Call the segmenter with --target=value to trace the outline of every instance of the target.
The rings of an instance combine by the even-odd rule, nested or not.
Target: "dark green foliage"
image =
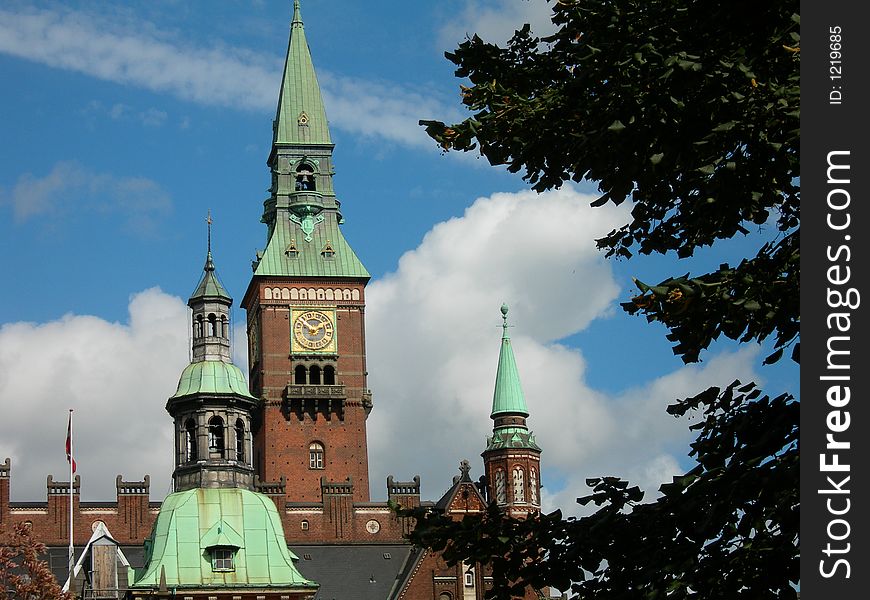
[[[523,520],[506,519],[494,503],[483,518],[467,517],[459,522],[421,508],[404,513],[419,520],[410,540],[443,553],[447,561],[479,562],[490,565],[496,585],[488,597],[506,599],[521,596],[525,587],[571,590],[573,597],[593,599],[737,599],[796,598],[792,583],[799,579],[798,413],[800,405],[788,394],[771,399],[754,386],[736,381],[722,390],[715,388],[671,406],[668,411],[678,416],[690,411],[700,413],[695,429],[700,433],[691,448],[697,467],[661,487],[662,496],[652,503],[642,504],[642,491],[615,477],[589,479],[593,493],[577,501],[602,507],[588,517],[563,519],[560,511]]]
[[[632,201],[631,221],[597,241],[608,256],[675,252],[679,258],[691,257],[697,248],[761,228],[769,240],[752,260],[693,279],[720,283],[716,308],[689,302],[678,313],[663,306],[662,299],[635,308],[669,325],[676,352],[689,362],[721,334],[743,341],[761,341],[775,331],[777,351],[793,343],[798,335],[799,123],[799,22],[797,2],[646,0],[620,2],[563,0],[554,3],[553,21],[561,28],[541,46],[525,26],[503,49],[474,37],[446,56],[459,66],[457,76],[470,78],[472,87],[462,87],[463,102],[475,115],[450,127],[438,121],[420,121],[443,149],[471,150],[476,148],[493,163],[523,174],[538,192],[583,179],[597,182],[602,195],[594,205]]]
[[[444,150],[477,150],[492,163],[522,174],[537,192],[571,181],[596,181],[601,195],[592,205],[631,203],[630,221],[597,241],[608,257],[629,258],[634,254],[669,253],[687,261],[698,249],[741,234],[759,240],[757,252],[707,274],[674,276],[654,286],[635,281],[641,292],[623,305],[626,311],[667,325],[675,354],[692,363],[720,336],[743,342],[774,341],[766,364],[778,361],[789,347],[792,360],[799,361],[799,204],[799,6],[796,0],[767,2],[682,0],[557,0],[552,3],[556,34],[539,41],[524,26],[503,49],[474,36],[446,55],[472,84],[462,88],[462,101],[474,114],[460,124],[420,121]],[[484,562],[494,573],[493,598],[512,598],[526,587],[552,587],[594,600],[673,598],[735,599],[794,598],[799,575],[798,402],[788,394],[771,398],[753,385],[735,382],[724,388],[711,388],[668,408],[674,416],[692,415],[697,438],[690,448],[696,467],[660,488],[661,498],[642,504],[642,491],[615,477],[589,479],[592,494],[577,501],[600,507],[588,517],[563,519],[559,512],[519,521],[506,519],[494,505],[484,518],[457,522],[419,509],[411,514],[419,521],[411,540],[443,552],[448,561]]]

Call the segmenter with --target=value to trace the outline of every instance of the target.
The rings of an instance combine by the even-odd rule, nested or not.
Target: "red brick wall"
[[[350,477],[353,484],[353,501],[366,502],[369,498],[366,422],[367,415],[364,400],[368,398],[365,349],[364,306],[364,284],[360,282],[336,281],[298,281],[265,279],[252,283],[244,303],[248,316],[249,328],[258,327],[260,336],[259,355],[254,357],[251,372],[253,393],[264,398],[265,402],[254,437],[255,467],[262,481],[269,482],[285,477],[287,500],[294,502],[320,502],[320,481],[323,476],[329,481],[340,482]],[[298,358],[291,354],[291,308],[306,306],[332,308],[336,311],[336,332],[337,346],[336,383],[345,386],[346,398],[343,420],[336,414],[297,415],[286,411],[283,400],[285,390],[293,381],[293,374]],[[265,289],[294,287],[294,285],[310,288],[336,288],[356,290],[359,300],[286,300],[266,299]],[[324,469],[309,469],[309,445],[316,441],[325,447]]]
[[[143,486],[144,494],[118,494],[115,502],[80,504],[79,479],[77,475],[73,504],[73,535],[75,545],[84,545],[91,536],[93,523],[98,520],[103,521],[116,540],[123,544],[140,544],[149,534],[157,515],[157,507],[150,507],[147,485]],[[48,481],[46,502],[9,505],[11,477],[0,477],[0,536],[10,533],[16,524],[29,521],[36,539],[48,545],[67,545],[69,540],[69,482]],[[125,484],[143,482],[121,482]],[[68,493],[58,493],[62,489]]]

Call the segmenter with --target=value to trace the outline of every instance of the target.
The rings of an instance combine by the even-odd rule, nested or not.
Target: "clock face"
[[[326,350],[332,344],[334,337],[334,328],[333,321],[330,315],[319,310],[308,310],[295,317],[293,324],[293,336],[295,341],[300,347],[310,350]]]
[[[369,520],[366,524],[366,529],[369,533],[374,534],[378,532],[380,528],[380,524],[375,520]]]

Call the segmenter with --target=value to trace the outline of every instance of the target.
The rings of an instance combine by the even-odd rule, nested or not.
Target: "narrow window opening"
[[[335,368],[331,366],[326,366],[323,370],[323,385],[336,385],[335,372]]]
[[[209,449],[210,453],[219,454],[222,458],[225,449],[224,438],[224,424],[222,419],[218,416],[214,416],[209,421],[209,437]]]
[[[519,503],[525,503],[525,489],[524,472],[521,467],[515,467],[513,471],[513,501]]]
[[[213,337],[217,335],[216,326],[216,316],[213,314],[208,314],[208,336]]]
[[[321,368],[315,365],[310,368],[309,374],[310,384],[315,385],[321,385]]]
[[[188,419],[185,424],[185,430],[184,434],[185,444],[185,457],[187,462],[196,462],[198,458],[196,438],[196,425],[194,419]]]
[[[302,520],[301,523],[301,530],[304,531],[308,531],[310,526],[308,520]]]
[[[240,462],[245,462],[245,427],[244,422],[240,419],[238,419],[235,424],[236,446],[236,460]]]
[[[302,365],[298,365],[294,371],[294,383],[303,385],[307,383],[306,378],[306,368]]]
[[[505,471],[499,468],[495,473],[495,490],[496,502],[501,505],[507,504],[506,489],[506,482]]]

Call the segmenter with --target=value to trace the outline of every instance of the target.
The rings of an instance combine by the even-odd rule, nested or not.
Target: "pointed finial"
[[[502,314],[503,320],[503,338],[508,338],[508,328],[509,326],[507,322],[507,315],[509,311],[509,306],[505,303],[503,303],[500,310]]]
[[[207,236],[207,253],[206,262],[204,266],[204,271],[214,271],[215,269],[212,257],[211,250],[211,226],[213,222],[211,215],[210,209],[208,209],[207,217],[206,220],[208,233]]]
[[[301,25],[303,24],[301,15],[300,0],[294,0],[293,7],[294,12],[293,13],[293,18],[290,26],[297,24]]]
[[[211,226],[213,221],[211,215],[209,207],[206,221],[208,230],[207,245],[207,250],[210,254],[211,250]]]

